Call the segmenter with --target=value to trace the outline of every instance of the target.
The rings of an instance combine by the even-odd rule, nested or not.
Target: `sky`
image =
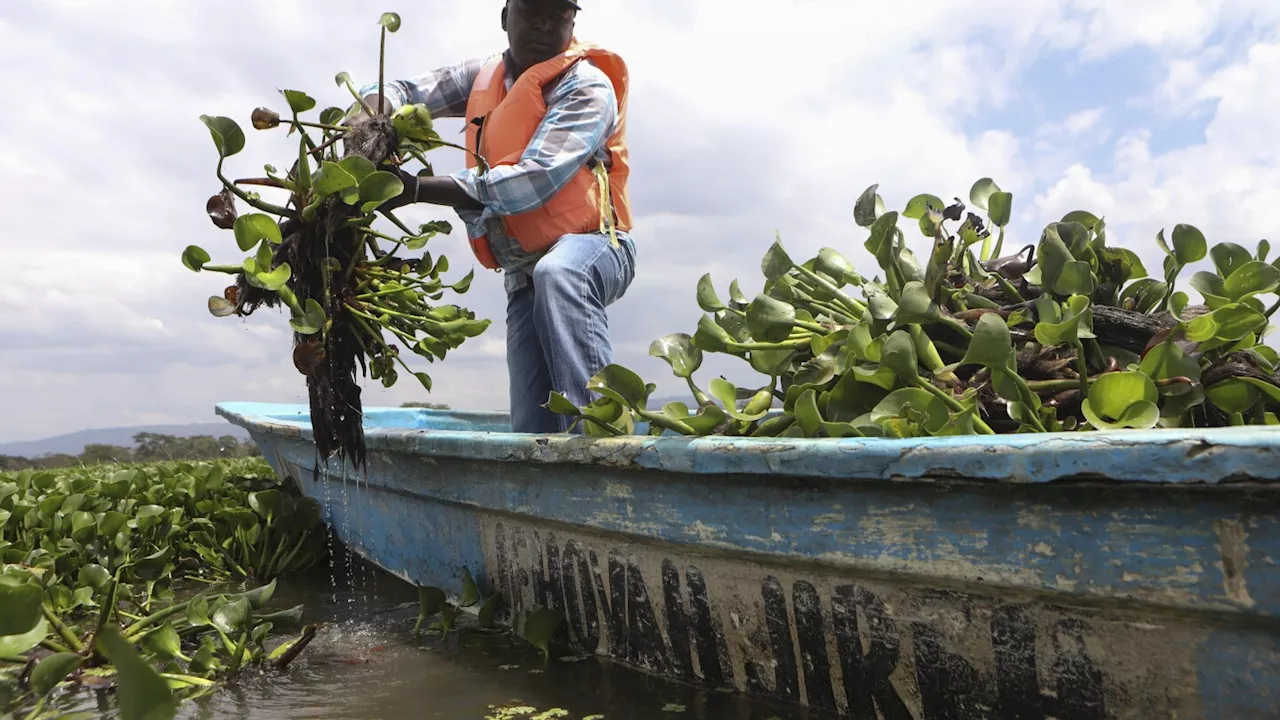
[[[609,309],[615,359],[672,394],[681,392],[663,361],[647,356],[652,339],[697,327],[696,281],[709,272],[723,295],[735,277],[749,296],[761,289],[759,260],[778,232],[790,254],[803,260],[824,247],[837,248],[869,276],[877,271],[851,215],[858,194],[877,182],[888,207],[900,210],[918,192],[966,199],[973,181],[989,176],[1015,196],[1008,248],[1035,242],[1043,226],[1078,208],[1106,216],[1110,242],[1131,248],[1159,273],[1156,232],[1190,222],[1210,238],[1252,247],[1275,230],[1280,202],[1280,145],[1273,134],[1280,111],[1280,4],[1272,0],[914,0],[871,4],[832,0],[757,3],[738,0],[583,0],[577,35],[622,54],[633,78],[628,118],[638,275],[626,295]],[[209,420],[223,401],[306,403],[305,379],[292,367],[287,317],[263,310],[248,319],[211,317],[205,301],[226,285],[225,276],[191,273],[179,261],[183,247],[200,244],[220,263],[242,259],[231,235],[212,226],[203,205],[217,190],[216,151],[199,115],[226,115],[247,127],[248,147],[227,163],[229,176],[259,175],[265,163],[286,167],[297,146],[281,133],[248,129],[254,107],[286,108],[280,89],[304,90],[326,107],[351,100],[332,78],[344,70],[360,85],[377,77],[379,13],[400,12],[404,27],[388,41],[388,76],[403,77],[505,48],[498,0],[425,0],[377,5],[326,0],[112,0],[6,0],[0,19],[0,82],[11,94],[0,127],[0,202],[8,210],[0,239],[0,442],[32,439],[94,427]],[[505,300],[500,276],[478,266],[453,211],[422,205],[401,213],[407,221],[451,220],[457,229],[428,248],[449,257],[454,278],[476,268],[476,282],[459,303],[494,321],[488,332],[426,369],[436,380],[431,395],[410,379],[389,390],[365,379],[366,407],[425,400],[470,409],[506,409]],[[740,383],[756,377],[742,363],[709,359],[698,377],[704,385],[719,372]],[[460,151],[432,152],[438,173],[463,167]],[[440,120],[441,132],[456,139],[460,121]]]

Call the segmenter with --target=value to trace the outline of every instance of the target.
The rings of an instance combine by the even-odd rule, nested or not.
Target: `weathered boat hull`
[[[305,406],[220,404],[218,413],[248,429],[276,470],[322,503],[341,540],[371,561],[415,584],[459,589],[463,567],[502,596],[499,619],[535,604],[564,611],[566,643],[668,676],[862,719],[990,718],[1098,720],[1114,718],[1247,719],[1280,717],[1280,434],[1267,428],[913,440],[751,440],[719,438],[638,437],[606,440],[509,434],[504,415],[412,410],[367,410],[368,475],[333,465],[318,472]]]

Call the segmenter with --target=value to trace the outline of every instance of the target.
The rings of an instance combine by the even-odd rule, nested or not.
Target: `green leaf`
[[[1267,320],[1264,314],[1245,304],[1232,304],[1215,310],[1212,314],[1216,327],[1215,337],[1225,341],[1234,341],[1239,340],[1254,332],[1259,331],[1266,327]]]
[[[644,381],[634,372],[618,364],[609,364],[588,381],[587,387],[625,406],[644,409],[650,391]]]
[[[928,194],[921,194],[914,197],[907,203],[906,207],[902,213],[903,217],[918,220],[925,217],[930,206],[938,210],[942,210],[946,207],[945,203],[936,195]]]
[[[344,170],[355,178],[358,184],[377,171],[377,167],[369,160],[359,155],[351,155],[339,161],[338,165]]]
[[[1085,227],[1088,231],[1093,231],[1101,219],[1088,211],[1080,210],[1068,212],[1061,220],[1060,223],[1078,223]]]
[[[939,308],[931,299],[923,283],[918,281],[910,281],[903,286],[899,303],[893,318],[897,325],[914,324],[931,324],[939,320],[941,316]]]
[[[754,370],[770,377],[780,377],[787,373],[797,353],[790,349],[779,349],[775,350],[752,350],[749,355],[749,363]]]
[[[1074,294],[1063,307],[1064,312],[1059,314],[1055,308],[1054,314],[1055,319],[1051,321],[1041,321],[1035,327],[1035,336],[1038,342],[1045,345],[1060,345],[1071,344],[1081,337],[1092,337],[1090,303],[1088,297]],[[1052,305],[1052,301],[1042,297],[1037,303],[1037,309]]]
[[[292,90],[283,90],[282,92],[294,114],[301,114],[311,110],[316,107],[316,100],[312,98],[304,92]]]
[[[908,332],[904,330],[898,330],[893,332],[885,343],[882,355],[881,364],[890,369],[906,384],[913,385],[919,380],[919,372],[918,361],[913,340]]]
[[[206,251],[199,247],[194,245],[190,245],[184,251],[182,255],[182,263],[189,269],[195,272],[200,272],[206,264],[211,261],[211,257]]]
[[[319,198],[327,197],[359,186],[359,180],[341,165],[330,161],[324,161],[313,181],[313,188]]]
[[[817,395],[815,390],[811,388],[803,391],[796,400],[793,411],[798,425],[805,436],[810,438],[817,437],[824,421],[817,405]]]
[[[767,280],[773,281],[782,277],[794,267],[794,263],[783,248],[780,241],[775,241],[763,258],[761,264],[761,270]]]
[[[1013,354],[1012,337],[1006,321],[997,313],[983,313],[976,326],[965,356],[960,365],[978,364],[994,370],[1002,370],[1010,366]]]
[[[1229,278],[1237,269],[1254,259],[1249,251],[1236,243],[1224,242],[1214,246],[1209,252],[1215,267],[1223,279]]]
[[[36,628],[42,618],[41,605],[43,593],[39,585],[32,581],[22,581],[15,584],[0,584],[0,636],[22,635]]]
[[[989,217],[992,224],[1002,228],[1008,224],[1011,218],[1012,194],[1004,192],[995,192],[989,196]]]
[[[990,178],[982,178],[973,185],[970,192],[970,200],[971,204],[985,211],[989,210],[989,200],[993,194],[1001,191],[998,185]]]
[[[320,113],[318,121],[322,124],[335,126],[340,124],[343,120],[346,114],[344,110],[338,107],[329,107]],[[351,157],[361,157],[352,155]]]
[[[730,382],[722,378],[715,378],[710,382],[709,389],[711,396],[720,401],[727,415],[736,419],[751,422],[764,417],[768,413],[768,408],[763,412],[748,413],[744,411],[739,411],[737,407],[737,388]]]
[[[702,350],[694,345],[692,336],[682,333],[678,333],[665,336],[653,341],[649,349],[649,355],[665,360],[671,367],[675,376],[682,378],[689,378],[699,369],[703,360]]]
[[[1269,264],[1254,260],[1247,260],[1234,268],[1232,273],[1227,277],[1223,286],[1226,297],[1233,301],[1237,302],[1255,294],[1273,292],[1280,284],[1280,270]]]
[[[47,621],[42,616],[33,628],[26,632],[19,634],[6,635],[0,634],[0,656],[15,656],[25,653],[39,645],[49,635],[50,629]]]
[[[119,688],[116,694],[121,720],[169,720],[177,714],[177,704],[166,681],[152,667],[142,660],[134,648],[123,639],[115,628],[108,626],[97,639],[101,650],[114,665]]]
[[[699,321],[693,340],[695,347],[707,352],[726,352],[735,340],[727,331],[713,320],[711,316],[704,314]]]
[[[171,623],[167,622],[161,626],[147,633],[141,640],[141,644],[147,651],[164,660],[171,660],[177,658],[181,655],[181,640]]]
[[[96,590],[103,588],[111,579],[111,574],[102,565],[95,563],[86,563],[79,568],[77,577],[79,582],[86,586]]]
[[[1198,362],[1186,354],[1182,347],[1170,339],[1157,345],[1150,350],[1142,360],[1139,367],[1140,371],[1155,380],[1163,380],[1176,377],[1186,377],[1195,381],[1199,381],[1201,376],[1201,369]]]
[[[898,214],[895,210],[881,215],[870,227],[870,234],[863,246],[876,257],[879,265],[887,272],[894,264],[893,251],[898,230],[897,228]]]
[[[382,14],[379,20],[379,25],[386,28],[388,32],[393,33],[397,32],[401,26],[401,17],[396,13],[392,12],[388,12]]]
[[[38,696],[45,696],[50,692],[85,661],[84,657],[78,654],[69,652],[61,652],[49,656],[40,661],[31,674],[30,680],[32,689]]]
[[[758,296],[746,309],[746,322],[754,338],[762,342],[782,342],[788,339],[796,320],[795,308],[789,304],[763,294]]]
[[[285,507],[285,495],[278,490],[272,489],[249,493],[248,498],[249,505],[257,514],[270,522],[281,515]]]
[[[1089,422],[1100,430],[1111,430],[1125,428],[1149,429],[1155,426],[1159,420],[1158,391],[1151,378],[1140,372],[1127,371],[1106,373],[1093,382],[1089,389],[1089,393],[1082,406],[1082,410]]]
[[[871,411],[870,418],[874,423],[891,418],[900,418],[919,423],[925,430],[931,434],[942,428],[950,419],[950,414],[946,405],[936,396],[920,388],[904,388],[892,392]]]
[[[539,608],[528,615],[523,622],[522,635],[526,641],[543,652],[544,656],[548,656],[550,642],[560,627],[564,617],[561,612],[544,608]]]
[[[468,608],[473,606],[479,602],[480,597],[479,590],[469,569],[464,567],[462,570],[463,576],[463,584],[458,606],[464,608]]]
[[[235,635],[242,631],[250,617],[250,603],[247,597],[238,597],[223,604],[214,611],[211,617],[212,625],[228,635]]]
[[[268,215],[261,213],[254,213],[238,217],[234,225],[234,235],[240,250],[247,252],[265,240],[274,245],[281,243],[283,239],[278,225],[275,220]]]
[[[820,249],[815,259],[814,267],[816,271],[834,278],[838,287],[850,281],[860,285],[862,281],[854,267],[845,256],[831,248],[825,247]]]
[[[1229,414],[1250,412],[1257,403],[1259,399],[1257,388],[1239,378],[1230,378],[1205,389],[1208,399],[1221,411]]]
[[[1207,253],[1207,242],[1202,232],[1194,226],[1179,223],[1174,229],[1172,234],[1173,248],[1173,255],[1181,265],[1189,265],[1205,258]]]
[[[1122,307],[1129,308],[1128,303],[1132,303],[1132,309],[1140,313],[1147,313],[1158,307],[1165,298],[1168,291],[1167,284],[1154,278],[1144,278],[1128,285],[1122,293],[1119,302]]]
[[[269,272],[261,272],[257,273],[253,276],[255,283],[270,291],[276,291],[286,286],[292,275],[290,265],[286,262]]]
[[[861,227],[870,227],[884,213],[885,207],[884,202],[877,192],[879,184],[868,187],[855,203],[854,212],[855,223]]]
[[[709,313],[718,313],[726,308],[719,298],[714,287],[710,273],[706,273],[700,278],[697,284],[696,294],[699,307]]]
[[[208,128],[221,158],[227,158],[237,154],[245,147],[245,136],[239,125],[232,119],[220,116],[214,117],[203,115],[199,118]]]
[[[327,317],[322,306],[313,298],[307,298],[304,308],[304,313],[301,318],[295,317],[290,318],[290,325],[298,334],[309,335],[318,333],[327,321]]]
[[[368,214],[386,202],[395,198],[402,194],[404,190],[403,181],[396,175],[386,171],[376,171],[359,182],[359,198],[362,203],[362,211]]]

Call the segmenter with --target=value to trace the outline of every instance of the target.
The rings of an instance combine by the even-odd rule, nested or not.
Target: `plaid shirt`
[[[500,216],[518,214],[540,207],[560,191],[592,157],[603,162],[607,158],[606,140],[614,133],[618,120],[617,98],[611,82],[604,72],[588,61],[576,63],[556,82],[543,89],[548,111],[518,164],[491,168],[481,177],[476,167],[450,174],[467,194],[484,206],[484,211],[457,210],[471,239],[486,235],[496,259],[506,272],[506,287],[509,292],[527,284],[532,266],[541,254],[528,254],[506,233]],[[487,59],[480,58],[440,68],[414,78],[386,83],[385,96],[395,109],[406,104],[424,104],[434,117],[464,117],[472,87]],[[509,70],[512,63],[506,53],[506,87],[509,91],[515,80]],[[362,97],[378,92],[377,83],[358,89]]]

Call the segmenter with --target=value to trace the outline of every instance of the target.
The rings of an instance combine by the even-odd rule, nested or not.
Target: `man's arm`
[[[515,215],[540,207],[563,188],[612,134],[617,118],[616,94],[608,77],[596,67],[584,64],[563,79],[548,99],[548,111],[518,164],[491,168],[482,176],[475,167],[448,175],[414,179],[406,175],[406,191],[389,205],[396,208],[417,201],[483,212],[478,223],[493,215]]]
[[[384,91],[384,112],[390,113],[406,104],[424,104],[434,118],[445,117],[464,117],[468,100],[475,80],[486,59],[478,58],[440,68],[409,79],[387,82]],[[378,87],[376,82],[359,88],[358,93],[376,110]]]

